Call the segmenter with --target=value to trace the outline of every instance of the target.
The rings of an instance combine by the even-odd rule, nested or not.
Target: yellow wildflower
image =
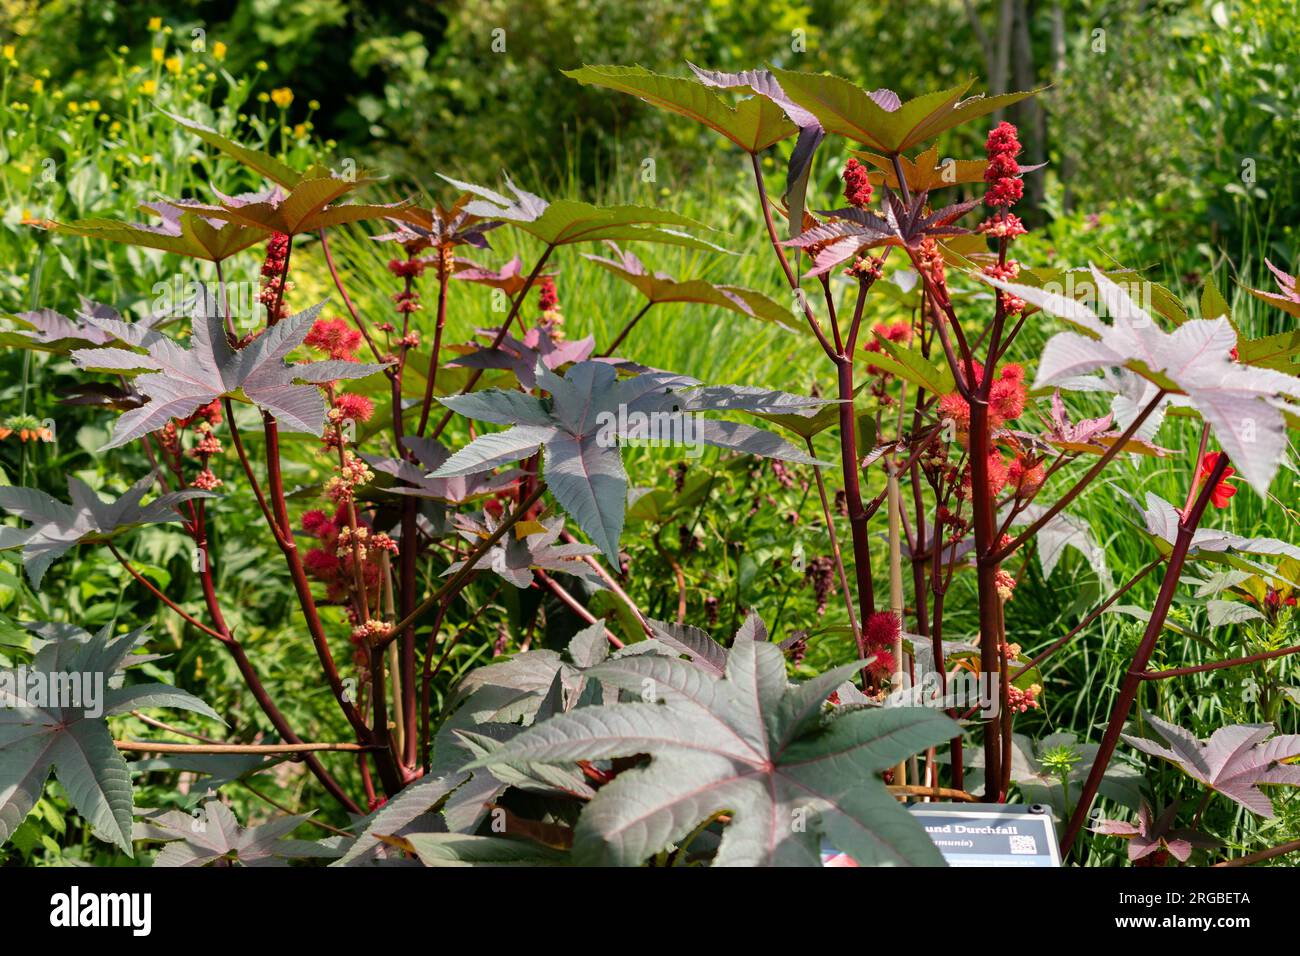
[[[291,89],[287,87],[283,87],[272,90],[270,96],[271,100],[281,109],[285,109],[289,107],[293,101],[294,95]]]
[[[227,45],[223,42],[217,40],[214,44],[211,52],[214,59],[218,61],[223,61],[227,52]]]
[[[151,51],[151,55],[153,63],[162,63],[164,59],[164,50],[160,47],[153,47]]]
[[[162,25],[162,18],[158,16],[155,16],[148,19],[148,29],[151,31],[157,31],[161,29]]]
[[[182,66],[180,56],[173,56],[165,59],[165,68],[170,72],[175,75],[180,73]]]
[[[154,95],[157,91],[157,82],[153,80],[146,80],[141,85],[141,92],[145,95]]]

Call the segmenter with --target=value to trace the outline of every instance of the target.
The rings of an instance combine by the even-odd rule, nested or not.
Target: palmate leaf
[[[656,655],[625,657],[591,668],[587,676],[641,695],[651,686],[659,703],[626,703],[582,708],[541,722],[468,767],[500,762],[552,764],[650,754],[647,768],[626,771],[600,789],[581,814],[573,845],[574,862],[601,865],[634,865],[675,844],[716,812],[730,812],[714,865],[819,865],[820,838],[825,837],[861,864],[942,864],[942,857],[918,823],[887,792],[879,773],[910,755],[959,733],[957,725],[936,711],[919,708],[888,708],[860,711],[823,722],[823,701],[858,665],[840,667],[800,686],[787,683],[784,656],[777,646],[757,641],[738,641],[728,655],[725,677],[714,678],[690,662]]]
[[[650,440],[706,445],[804,464],[818,462],[774,434],[741,423],[708,419],[690,413],[710,411],[780,412],[825,404],[825,400],[732,386],[701,388],[695,379],[653,370],[621,381],[610,364],[590,361],[573,364],[562,379],[539,362],[536,381],[551,395],[546,399],[494,389],[439,399],[442,404],[467,417],[514,427],[476,438],[429,476],[447,478],[481,471],[527,457],[542,448],[546,483],[559,503],[612,561],[616,561],[628,490],[619,444],[629,441]]]
[[[331,380],[360,378],[379,372],[386,366],[342,361],[323,361],[289,365],[284,358],[303,341],[324,303],[280,321],[239,351],[230,348],[222,318],[213,310],[195,310],[191,336],[185,348],[161,334],[146,344],[146,354],[119,348],[80,349],[71,354],[79,368],[128,373],[143,369],[149,371],[134,378],[137,388],[151,399],[148,403],[121,416],[105,449],[118,447],[166,425],[171,419],[187,417],[215,399],[227,397],[250,402],[275,417],[285,430],[322,435],[326,405],[317,385]]]
[[[288,189],[275,185],[261,191],[230,196],[213,189],[219,201],[215,204],[192,200],[175,200],[174,205],[182,209],[200,213],[207,218],[265,231],[295,235],[344,224],[388,217],[409,205],[409,200],[379,204],[349,203],[330,205],[337,199],[356,188],[357,182],[353,179],[335,175],[327,170],[320,170],[318,174],[304,178]]]
[[[773,73],[790,99],[817,117],[826,131],[844,136],[888,155],[902,153],[935,137],[946,130],[1009,106],[1033,94],[1029,92],[1015,92],[988,97],[980,95],[962,99],[973,80],[948,90],[935,92],[901,103],[880,104],[879,92],[870,93],[839,77],[774,69]]]
[[[452,275],[453,279],[468,281],[502,290],[512,298],[522,290],[527,282],[527,276],[523,269],[521,258],[516,255],[499,270],[478,266],[461,259],[457,260],[458,267]],[[541,272],[537,279],[556,277],[557,273]]]
[[[630,252],[621,250],[616,243],[608,242],[614,254],[612,258],[583,253],[584,257],[633,286],[651,303],[696,303],[717,306],[748,317],[770,322],[789,328],[792,324],[793,312],[762,293],[739,286],[717,285],[700,279],[677,280],[662,272],[651,272],[637,256]]]
[[[165,321],[167,316],[153,315],[136,322],[125,322],[115,309],[82,296],[78,313],[70,318],[49,307],[15,314],[16,319],[28,328],[2,334],[0,345],[15,347],[26,347],[38,350],[66,354],[73,345],[103,345],[123,336],[141,340]],[[111,320],[118,334],[107,330],[94,322]]]
[[[804,277],[819,276],[851,258],[877,246],[897,246],[915,248],[924,240],[957,237],[970,232],[954,223],[979,203],[974,201],[952,204],[935,211],[928,211],[928,194],[922,193],[913,198],[910,207],[902,198],[886,187],[883,203],[883,217],[859,208],[846,208],[820,213],[830,220],[809,229],[783,244],[804,250],[813,258],[813,267]]]
[[[498,221],[487,221],[471,214],[465,208],[473,197],[468,193],[462,193],[448,208],[436,203],[430,207],[411,205],[399,210],[390,220],[396,228],[393,232],[371,237],[376,241],[396,241],[411,255],[430,248],[445,250],[465,244],[480,249],[491,248],[485,233],[503,224]]]
[[[1300,547],[1272,537],[1246,537],[1222,530],[1202,527],[1194,531],[1188,554],[1189,560],[1220,560],[1236,566],[1231,556],[1241,554],[1264,557],[1300,560]],[[1131,503],[1141,516],[1146,530],[1162,553],[1168,554],[1176,539],[1180,516],[1171,503],[1152,492],[1146,492],[1144,507],[1130,497]],[[1259,566],[1251,564],[1241,569],[1257,571]]]
[[[1177,800],[1156,815],[1145,800],[1139,806],[1137,823],[1106,819],[1099,820],[1091,829],[1095,833],[1117,837],[1128,840],[1127,854],[1130,861],[1135,862],[1164,849],[1181,863],[1187,862],[1194,848],[1210,849],[1222,844],[1218,839],[1191,828],[1174,828],[1179,805]]]
[[[194,120],[174,114],[165,110],[159,110],[167,117],[195,135],[202,141],[224,153],[278,185],[290,187],[298,183],[305,175],[263,151],[245,146],[209,127]]]
[[[1036,387],[1068,382],[1070,388],[1086,388],[1091,372],[1126,367],[1167,390],[1184,395],[1186,403],[1206,421],[1240,473],[1259,494],[1266,495],[1286,447],[1284,412],[1298,411],[1279,396],[1300,398],[1300,379],[1274,370],[1241,365],[1230,358],[1238,337],[1226,318],[1186,321],[1167,334],[1129,296],[1125,290],[1094,268],[1093,277],[1101,306],[1113,321],[1107,325],[1085,303],[1045,290],[983,277],[989,283],[1076,325],[1084,332],[1060,332],[1046,343],[1038,368]],[[1105,389],[1104,379],[1092,379],[1100,389]]]
[[[132,650],[148,636],[142,629],[114,638],[107,627],[94,636],[71,625],[63,625],[50,632],[59,637],[40,649],[26,677],[14,669],[0,669],[0,843],[6,842],[39,800],[51,767],[76,810],[92,825],[96,834],[131,855],[132,792],[127,764],[115,747],[104,718],[126,712],[138,706],[164,706],[188,710],[219,720],[218,716],[200,700],[179,689],[153,685],[120,686],[120,670],[151,658],[130,659]],[[57,674],[76,675],[84,692],[81,700],[42,700],[38,686],[50,687],[50,680]],[[102,691],[102,700],[94,701],[90,686]],[[165,704],[148,704],[166,692]],[[91,717],[87,709],[103,710]]]
[[[915,160],[902,156],[897,157],[905,180],[911,192],[922,192],[957,184],[981,182],[988,163],[982,160],[950,160],[940,165],[937,145],[933,146],[918,155]],[[884,184],[895,190],[900,190],[898,178],[891,157],[868,151],[852,151],[852,155],[877,169],[870,177],[874,185]],[[1028,167],[1021,167],[1021,173],[1027,171]]]
[[[583,544],[556,544],[565,523],[559,518],[540,522],[543,530],[524,534],[506,534],[476,562],[475,568],[493,572],[517,588],[524,589],[533,585],[532,569],[563,572],[582,578],[600,589],[606,586],[593,568],[580,558],[596,553],[598,549]],[[491,514],[484,513],[481,520],[469,515],[455,515],[454,522],[460,535],[475,546],[494,531],[498,522]],[[448,567],[444,575],[454,574],[465,564],[458,560]]]
[[[444,479],[427,477],[428,473],[438,469],[450,456],[450,452],[437,440],[416,436],[405,436],[402,443],[415,455],[418,464],[405,459],[387,458],[363,454],[362,458],[376,470],[393,476],[407,483],[407,486],[393,486],[386,489],[390,493],[443,501],[454,504],[460,504],[493,494],[511,486],[521,474],[515,470],[498,473],[487,471]]]
[[[183,519],[174,506],[186,500],[216,497],[213,493],[194,489],[165,493],[144,507],[139,503],[156,480],[153,475],[143,477],[118,499],[104,502],[97,493],[74,475],[69,474],[67,480],[71,504],[64,504],[41,490],[19,486],[0,486],[0,509],[31,522],[29,528],[0,527],[0,550],[22,547],[24,565],[33,588],[38,590],[44,574],[53,562],[77,544],[106,541],[139,525],[173,522]]]
[[[1139,751],[1171,762],[1189,776],[1262,817],[1273,818],[1275,814],[1271,799],[1258,787],[1266,785],[1300,786],[1300,767],[1282,762],[1300,756],[1300,735],[1273,735],[1273,724],[1235,725],[1218,728],[1207,741],[1202,741],[1183,728],[1165,722],[1149,714],[1143,714],[1143,721],[1150,724],[1167,746],[1153,740],[1126,734],[1122,738]]]
[[[687,65],[698,80],[707,86],[725,89],[747,89],[778,106],[798,129],[798,137],[789,157],[785,189],[783,196],[789,211],[788,217],[793,236],[800,231],[806,202],[806,193],[814,156],[826,133],[817,117],[797,104],[786,95],[771,70],[759,69],[737,72],[728,72],[703,69],[688,61]],[[873,96],[897,98],[888,90],[878,90]],[[890,100],[880,98],[881,105],[888,105]]]
[[[253,867],[286,866],[289,859],[332,858],[338,855],[338,850],[310,841],[285,838],[312,814],[279,816],[262,825],[246,828],[240,825],[231,810],[219,801],[211,800],[204,804],[201,812],[193,815],[173,810],[143,814],[135,830],[135,839],[166,843],[151,864],[156,867],[203,867],[215,864]]]
[[[526,331],[522,341],[508,334],[503,335],[497,347],[476,348],[472,346],[459,357],[449,362],[448,366],[478,369],[503,369],[511,371],[526,391],[536,387],[535,369],[540,362],[553,371],[567,364],[587,360],[595,349],[595,342],[592,336],[577,340],[556,340],[545,327],[535,326]],[[501,329],[479,329],[479,334],[489,337],[495,342]]]
[[[585,65],[579,69],[561,71],[567,76],[585,85],[598,86],[633,95],[653,105],[698,121],[749,153],[757,153],[797,132],[795,125],[786,118],[786,112],[769,97],[756,95],[740,100],[734,107],[698,79],[657,74],[638,66],[633,67]]]
[[[707,251],[726,251],[713,244],[681,232],[680,228],[709,229],[705,225],[693,219],[663,210],[633,205],[596,206],[585,202],[564,199],[551,202],[521,189],[506,175],[506,186],[515,195],[513,199],[486,187],[464,182],[439,174],[445,180],[458,188],[480,197],[465,208],[472,214],[485,218],[500,219],[549,245],[558,246],[590,241],[618,241],[643,240]]]
[[[206,261],[219,262],[265,239],[270,233],[269,229],[258,225],[247,225],[204,216],[197,212],[169,202],[143,203],[140,207],[162,218],[161,224],[125,222],[102,218],[84,219],[65,224],[50,223],[51,231],[103,241],[115,242],[159,250]]]

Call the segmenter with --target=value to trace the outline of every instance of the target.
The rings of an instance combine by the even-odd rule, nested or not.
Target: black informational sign
[[[908,808],[923,826],[950,866],[1017,867],[1057,867],[1061,865],[1052,814],[1047,807],[1016,805],[987,805],[964,803],[917,803]]]

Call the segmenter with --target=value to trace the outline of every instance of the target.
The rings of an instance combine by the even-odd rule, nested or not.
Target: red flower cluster
[[[993,384],[990,391],[989,423],[991,428],[997,428],[1005,422],[1018,418],[1023,413],[1026,397],[1023,368],[1015,363],[1008,363],[999,369],[998,378]],[[964,433],[969,432],[970,410],[967,402],[957,391],[941,397],[939,405],[942,416],[953,420],[959,432]],[[973,363],[975,374],[974,388],[982,383],[983,368],[980,363]]]
[[[361,422],[366,422],[371,418],[374,412],[374,404],[369,398],[355,393],[341,393],[336,396],[330,415],[331,420],[349,420]]]
[[[350,361],[356,361],[356,353],[362,342],[362,335],[358,330],[352,329],[343,318],[317,319],[304,340],[305,344],[328,354],[331,359]]]
[[[849,205],[859,208],[865,208],[871,201],[873,194],[873,188],[870,182],[867,169],[858,160],[850,158],[847,163],[842,174],[844,186],[844,197]]]
[[[343,601],[348,595],[353,583],[353,564],[349,550],[344,549],[340,558],[340,536],[349,527],[347,503],[340,505],[332,518],[321,510],[311,510],[302,515],[302,526],[305,533],[319,540],[320,545],[305,551],[303,562],[307,572],[325,584],[328,598],[332,601]],[[380,583],[380,566],[378,555],[364,557],[361,563],[362,580],[367,590],[376,586]],[[359,519],[358,530],[369,529],[368,524]]]
[[[1020,200],[1023,194],[1023,183],[1019,177],[1020,169],[1017,158],[1022,148],[1018,140],[1016,126],[1007,122],[1002,122],[990,132],[986,142],[988,162],[984,177],[989,186],[985,199],[986,204],[996,207],[1010,207]]]
[[[560,305],[556,286],[553,277],[545,276],[538,282],[538,306],[543,313],[551,312],[559,309]]]
[[[416,278],[422,275],[427,265],[427,260],[419,258],[410,258],[405,260],[395,259],[389,261],[388,266],[389,271],[394,275],[401,278]]]
[[[1017,497],[1023,499],[1031,498],[1038,490],[1045,479],[1045,469],[1041,462],[1031,457],[1018,455],[1008,468],[1008,482],[1015,488]]]
[[[1211,493],[1211,501],[1214,507],[1222,509],[1228,507],[1231,498],[1236,494],[1237,490],[1228,480],[1235,474],[1235,469],[1229,466],[1225,469],[1222,477]],[[1198,481],[1198,486],[1209,480],[1219,461],[1221,452],[1213,452],[1206,455],[1202,461]]]
[[[284,299],[287,288],[286,273],[290,248],[290,238],[287,234],[275,233],[268,242],[266,256],[261,271],[263,278],[262,289],[259,295],[259,300],[267,309],[270,325],[282,319],[288,314]]]
[[[895,671],[896,663],[893,653],[893,648],[901,630],[901,623],[898,616],[891,611],[881,611],[870,615],[863,624],[863,639],[868,655],[874,658],[867,666],[868,672],[877,680],[890,677]]]
[[[203,421],[212,426],[219,425],[223,420],[222,404],[220,399],[215,399],[207,404],[200,407],[195,413],[188,417],[175,420],[179,428],[186,428],[192,426],[197,421]]]

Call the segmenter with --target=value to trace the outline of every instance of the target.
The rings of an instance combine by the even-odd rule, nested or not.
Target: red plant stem
[[[852,594],[849,587],[827,494],[820,466],[813,465],[813,471],[830,543],[832,557],[841,589],[855,647],[863,647],[859,623],[853,604]],[[810,456],[815,458],[816,454],[811,438],[805,439]]]
[[[644,632],[649,636],[653,633],[645,615],[614,577],[600,563],[593,555],[584,555],[582,560],[590,566],[616,596],[620,598],[637,619]],[[577,539],[566,530],[561,532],[561,537],[566,543],[575,544],[579,543]]]
[[[276,521],[254,472],[236,423],[231,399],[225,398],[223,402],[233,442],[239,459],[264,517],[278,542],[283,542],[287,529],[281,530]]]
[[[447,301],[450,276],[446,275],[440,264],[438,279],[439,283],[438,292],[436,322],[434,339],[426,376],[426,385],[417,432],[422,438],[426,429],[435,393],[441,346],[446,320]]]
[[[1075,499],[1122,449],[1156,408],[1166,393],[1162,388],[1143,409],[1121,436],[1117,438],[1090,469],[1059,499],[1009,543],[998,551],[994,558],[999,561],[1004,560]],[[991,372],[986,372],[987,378],[992,378]]]
[[[1160,680],[1237,666],[1252,664],[1300,653],[1300,645],[1294,645],[1289,647],[1211,663],[1158,671],[1144,671],[1139,675],[1141,680]]]
[[[296,745],[302,742],[267,692],[241,644],[233,635],[224,618],[212,576],[211,565],[207,558],[208,550],[205,520],[202,513],[194,528],[195,544],[203,558],[200,571],[200,578],[206,606],[217,630],[224,636],[221,641],[231,654],[245,684],[272,725],[284,740]],[[360,809],[328,772],[316,757],[309,756],[303,761],[325,789],[350,812],[361,813]]]
[[[996,582],[999,565],[993,554],[996,544],[992,494],[990,486],[989,465],[991,442],[987,391],[982,384],[970,400],[970,460],[972,521],[975,543],[978,593],[980,672],[985,675],[1002,673],[1001,635],[998,626],[1001,601]],[[985,719],[983,731],[985,774],[984,802],[992,802],[998,800],[1002,770],[1002,737],[1000,725],[1002,715],[1000,707],[996,714]],[[983,383],[991,383],[994,377],[992,369],[985,369]]]
[[[113,555],[135,580],[139,582],[159,600],[190,624],[218,640],[226,640],[224,635],[202,623],[180,607],[139,573],[111,542],[107,542],[107,547]]]
[[[605,351],[600,353],[600,357],[607,357],[611,356],[638,322],[649,310],[656,303],[652,300],[636,313],[634,317],[629,321],[610,344]]]
[[[499,348],[527,296],[527,295],[556,246],[548,243],[512,304],[511,309],[501,328],[489,347],[492,351]],[[431,437],[437,439],[456,413],[449,409],[433,430]],[[471,391],[482,375],[484,370],[480,368],[473,371],[460,391],[461,395]]]
[[[1280,844],[1274,847],[1259,851],[1240,857],[1213,864],[1213,868],[1228,868],[1245,866],[1291,853],[1300,850],[1300,838]]]
[[[462,567],[446,582],[394,627],[393,634],[400,633],[449,596],[458,593],[461,585],[474,574],[477,561],[541,498],[547,487],[544,482],[540,482],[525,501],[520,503],[508,518],[507,518],[465,558]]]
[[[599,621],[594,615],[557,582],[538,568],[534,573],[541,583],[557,598],[591,626]],[[604,633],[611,645],[616,648],[623,648],[625,643],[606,627]]]
[[[1062,858],[1068,854],[1087,817],[1092,802],[1117,745],[1123,726],[1143,680],[1142,676],[1154,651],[1178,587],[1182,569],[1195,531],[1215,489],[1229,463],[1226,453],[1220,455],[1212,472],[1190,510],[1181,518],[1160,591],[1143,637],[1123,682],[1101,743],[1061,843]]]
[[[870,561],[870,542],[868,526],[868,515],[864,507],[861,493],[856,442],[856,429],[852,358],[840,356],[837,360],[837,378],[839,397],[843,400],[839,407],[841,463],[845,486],[845,493],[854,557],[854,568],[858,594],[860,620],[864,622],[876,611]],[[867,649],[860,639],[859,653],[865,658]]]
[[[386,728],[377,728],[373,734],[356,707],[350,701],[329,647],[328,641],[297,546],[292,537],[281,472],[277,422],[269,413],[264,413],[268,480],[272,506],[276,523],[286,531],[285,538],[279,544],[286,561],[299,603],[326,679],[342,711],[361,741],[374,743],[374,733],[386,732]],[[386,791],[391,785],[393,793],[401,787],[393,760],[393,755],[385,750],[378,762]]]
[[[1081,621],[1066,634],[1056,641],[1018,670],[1011,678],[1013,682],[1031,670],[1039,666],[1050,656],[1067,643],[1077,634],[1090,624],[1120,598],[1158,566],[1163,559],[1158,558],[1145,566],[1132,578],[1108,597],[1102,604],[1095,608]]]

